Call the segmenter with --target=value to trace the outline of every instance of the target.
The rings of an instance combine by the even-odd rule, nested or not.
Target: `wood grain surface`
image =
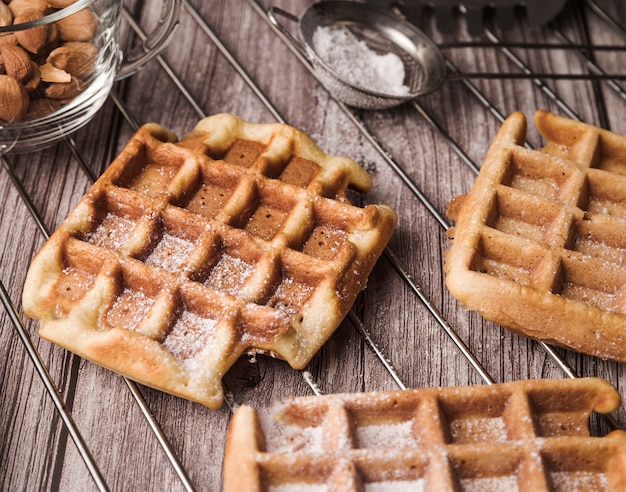
[[[227,404],[218,412],[142,386],[137,388],[159,430],[156,434],[133,394],[132,383],[38,338],[38,324],[21,315],[21,290],[31,258],[93,182],[126,143],[135,129],[119,108],[124,108],[138,124],[155,121],[181,135],[190,130],[201,116],[168,73],[180,80],[203,114],[230,112],[255,123],[282,120],[309,133],[327,153],[349,156],[361,163],[373,176],[374,188],[366,195],[354,197],[357,203],[384,203],[396,208],[400,221],[388,248],[414,282],[414,289],[396,269],[390,256],[382,257],[353,310],[364,326],[347,319],[301,374],[285,363],[268,357],[242,358],[225,378],[232,403],[262,407],[287,396],[313,394],[312,384],[323,393],[453,385],[472,385],[532,378],[567,378],[566,372],[540,344],[514,335],[464,309],[446,291],[442,269],[443,253],[447,246],[445,210],[452,197],[470,190],[476,172],[500,123],[498,116],[521,110],[530,118],[539,107],[626,134],[626,98],[606,82],[575,80],[485,80],[471,81],[476,92],[461,81],[449,81],[437,92],[392,110],[347,112],[323,88],[266,21],[263,12],[271,1],[221,0],[190,0],[181,12],[180,25],[161,58],[152,60],[140,72],[115,86],[116,101],[111,97],[92,122],[74,136],[76,153],[67,141],[37,153],[3,157],[0,172],[0,279],[11,301],[0,312],[0,490],[96,490],[98,486],[44,385],[15,327],[22,322],[92,457],[107,489],[118,490],[220,490],[223,454],[230,412]],[[586,3],[572,0],[550,28],[532,28],[520,12],[512,29],[502,30],[488,18],[486,26],[499,40],[526,42],[572,43],[626,46],[625,38],[600,19]],[[446,56],[460,71],[521,72],[497,47],[445,49]],[[575,50],[511,49],[533,72],[585,73],[585,68]],[[554,348],[575,375],[605,377],[626,397],[626,366]],[[436,42],[491,41],[487,35],[470,36],[461,15],[452,33],[440,33],[429,16],[423,28]],[[158,20],[160,1],[127,3],[128,13],[148,29]],[[626,74],[625,51],[602,51],[591,55],[606,72]],[[599,5],[623,28],[626,24],[626,7],[623,1],[597,0]],[[485,377],[473,367],[446,330],[451,330],[483,366]],[[298,15],[312,2],[278,0],[274,3]],[[363,333],[364,329],[397,372],[395,378],[369,345]],[[360,130],[353,119],[359,120],[396,164],[396,169]],[[160,431],[182,468],[182,480],[159,440]],[[528,139],[534,147],[541,143],[531,124]],[[626,425],[624,408],[614,415],[619,425]],[[29,204],[41,216],[41,228],[29,210]],[[130,28],[124,22],[123,31],[131,44]],[[602,423],[597,423],[598,432],[607,432]],[[417,197],[407,182],[418,189]]]

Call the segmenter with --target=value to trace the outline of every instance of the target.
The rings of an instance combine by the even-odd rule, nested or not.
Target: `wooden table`
[[[447,246],[445,210],[451,198],[468,190],[500,122],[499,117],[520,109],[531,118],[535,108],[544,108],[626,134],[626,99],[605,82],[502,80],[446,83],[440,91],[393,110],[351,113],[334,101],[268,24],[262,12],[271,2],[264,0],[262,6],[242,0],[191,1],[183,9],[178,30],[160,60],[152,60],[142,71],[116,86],[114,95],[89,125],[74,136],[75,148],[68,141],[34,154],[5,157],[0,175],[0,244],[1,266],[0,279],[11,300],[0,313],[0,490],[93,490],[100,476],[110,490],[139,490],[220,489],[224,442],[230,415],[228,405],[217,412],[160,392],[126,383],[124,379],[37,338],[37,323],[25,319],[20,310],[22,285],[31,258],[44,242],[45,231],[53,231],[133,134],[134,128],[120,107],[139,123],[156,121],[182,135],[204,114],[229,112],[256,123],[281,119],[309,133],[327,153],[354,157],[372,174],[375,185],[359,202],[389,204],[399,212],[399,225],[388,247],[414,282],[414,289],[386,256],[380,260],[354,309],[363,327],[347,319],[302,374],[269,357],[242,358],[225,378],[233,403],[263,407],[286,396],[312,394],[314,385],[323,393],[453,385],[471,385],[531,378],[567,378],[563,368],[540,344],[512,334],[462,308],[446,291],[442,271],[443,253]],[[626,45],[625,40],[582,1],[571,2],[552,28],[530,28],[521,16],[510,31],[487,26],[492,34],[507,41],[565,43],[563,36],[575,43]],[[18,323],[22,323],[47,368],[92,460],[82,458],[19,336]],[[460,71],[520,72],[500,49],[489,47],[447,49],[445,53]],[[626,366],[554,348],[554,352],[578,376],[600,376],[612,382],[625,397]],[[576,51],[511,48],[532,71],[584,73]],[[452,33],[442,34],[429,17],[423,29],[437,41],[492,41],[488,36],[470,37],[462,19]],[[595,52],[597,63],[610,73],[626,73],[626,55],[614,52]],[[621,26],[626,26],[626,8],[621,1],[597,0],[601,7]],[[158,12],[155,1],[141,9],[129,3],[129,14],[149,26]],[[279,5],[299,15],[310,1],[276,1]],[[363,329],[396,370],[391,373],[371,348]],[[386,158],[354,123],[361,122],[388,153]],[[166,67],[180,80],[197,105],[197,111],[166,71]],[[478,372],[458,346],[465,345],[485,372]],[[537,147],[540,141],[531,123],[528,142]],[[41,228],[29,211],[28,200],[41,218]],[[474,86],[493,106],[486,106],[470,87]],[[626,424],[624,409],[614,415],[620,425]]]

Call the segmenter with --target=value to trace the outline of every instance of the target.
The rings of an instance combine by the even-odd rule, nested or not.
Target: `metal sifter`
[[[435,91],[447,80],[457,80],[467,78],[568,78],[625,79],[623,74],[544,74],[462,73],[448,71],[447,63],[439,47],[416,26],[387,9],[383,9],[366,3],[328,0],[311,5],[300,18],[278,7],[270,7],[267,14],[270,21],[312,65],[320,81],[335,98],[348,105],[363,109],[387,109]],[[314,41],[315,33],[321,28],[339,28],[359,42],[365,43],[369,49],[378,54],[391,54],[400,60],[404,69],[403,82],[407,90],[401,94],[383,89],[374,90],[364,79],[346,77],[319,53]],[[299,24],[300,39],[296,38],[278,19],[277,15]],[[356,63],[359,56],[355,55],[351,59]]]
[[[435,90],[445,81],[447,73],[443,56],[433,41],[420,30],[389,11],[366,5],[347,1],[326,1],[311,5],[299,19],[290,13],[276,7],[270,8],[268,15],[271,21],[283,34],[289,38],[303,55],[310,60],[323,84],[336,98],[349,105],[365,109],[382,109],[392,107]],[[372,50],[379,53],[393,53],[402,61],[405,71],[404,83],[408,89],[405,94],[398,94],[375,91],[368,87],[360,85],[360,81],[350,80],[339,74],[335,67],[330,66],[317,52],[313,40],[314,34],[319,27],[337,27],[344,28],[356,38],[365,41]],[[276,14],[299,23],[301,42],[292,35],[289,30],[278,21]]]

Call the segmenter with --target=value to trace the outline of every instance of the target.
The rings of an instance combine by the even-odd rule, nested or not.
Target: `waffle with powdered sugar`
[[[521,381],[492,385],[415,389],[399,391],[312,396],[288,399],[271,409],[257,411],[248,406],[241,406],[232,417],[227,440],[224,468],[224,491],[272,492],[311,491],[373,492],[392,491],[513,491],[528,492],[551,491],[622,491],[626,486],[626,432],[618,429],[603,437],[590,437],[589,418],[592,411],[605,413],[617,410],[621,397],[607,381],[595,378],[573,380],[552,379]]]
[[[540,110],[535,113],[536,127],[547,143],[536,151],[525,147],[526,121],[523,114],[516,113],[507,118],[495,138],[472,189],[468,194],[452,201],[447,214],[457,222],[450,233],[452,245],[445,255],[446,284],[451,293],[468,308],[519,334],[605,359],[626,362],[626,162],[626,136]]]
[[[307,135],[287,125],[249,123],[224,113],[201,120],[192,133],[178,142],[176,136],[154,123],[141,127],[118,157],[90,189],[33,260],[23,289],[24,314],[40,320],[40,336],[140,383],[216,408],[223,402],[222,377],[244,352],[270,353],[289,362],[294,368],[303,368],[345,317],[393,232],[397,214],[386,205],[352,206],[345,194],[348,185],[364,192],[372,186],[368,173],[351,159],[325,155]]]

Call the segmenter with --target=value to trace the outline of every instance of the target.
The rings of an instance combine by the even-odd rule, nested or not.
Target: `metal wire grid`
[[[54,381],[34,345],[17,308],[0,279],[0,299],[35,368],[99,490],[109,489],[84,439],[76,425]],[[388,247],[384,252],[384,256],[449,337],[486,384],[493,384],[495,381],[436,307],[413,279],[399,258]],[[351,121],[445,231],[450,227],[447,218],[440,213],[395,159],[371,133],[357,112],[340,101],[336,101]],[[192,5],[186,2],[183,7],[270,112],[277,121],[287,123],[276,108]],[[195,490],[186,471],[135,383],[125,378],[129,390],[186,490]],[[407,388],[391,362],[370,335],[367,328],[353,310],[347,317],[401,390]],[[444,129],[438,125],[418,101],[408,102],[431,128],[474,173],[478,173],[478,166]],[[5,157],[0,156],[0,162],[45,239],[49,237],[44,221]],[[589,57],[584,47],[579,47],[554,25],[550,23],[549,30],[565,46],[573,47],[585,68],[600,79],[606,79],[607,73]],[[484,28],[484,35],[523,73],[533,77],[533,72],[490,28]],[[164,58],[158,55],[157,60],[164,72],[182,93],[199,117],[204,117],[205,113]],[[304,66],[319,80],[308,60],[303,57],[293,44],[272,25],[263,6],[255,0],[246,0],[264,21],[274,29]],[[618,24],[593,0],[584,0],[585,7],[626,41],[626,31]],[[463,85],[499,123],[506,118],[470,80],[462,80]],[[580,120],[573,110],[549,87],[540,78],[533,78],[533,83],[570,118]],[[538,342],[568,378],[578,377],[575,371],[551,346]],[[72,154],[92,182],[96,179],[73,139],[69,137],[65,141]],[[126,121],[134,129],[139,128],[137,121],[116,93],[112,93],[111,98]],[[124,9],[123,16],[137,36],[144,38],[145,34],[128,11]],[[316,396],[322,393],[309,371],[300,371],[304,380]],[[606,80],[607,86],[626,102],[626,92],[616,81]],[[226,402],[232,411],[237,407],[234,396],[226,388]],[[446,60],[448,69],[453,73],[460,71],[450,60]],[[609,416],[606,421],[610,428],[617,428],[618,424]]]

